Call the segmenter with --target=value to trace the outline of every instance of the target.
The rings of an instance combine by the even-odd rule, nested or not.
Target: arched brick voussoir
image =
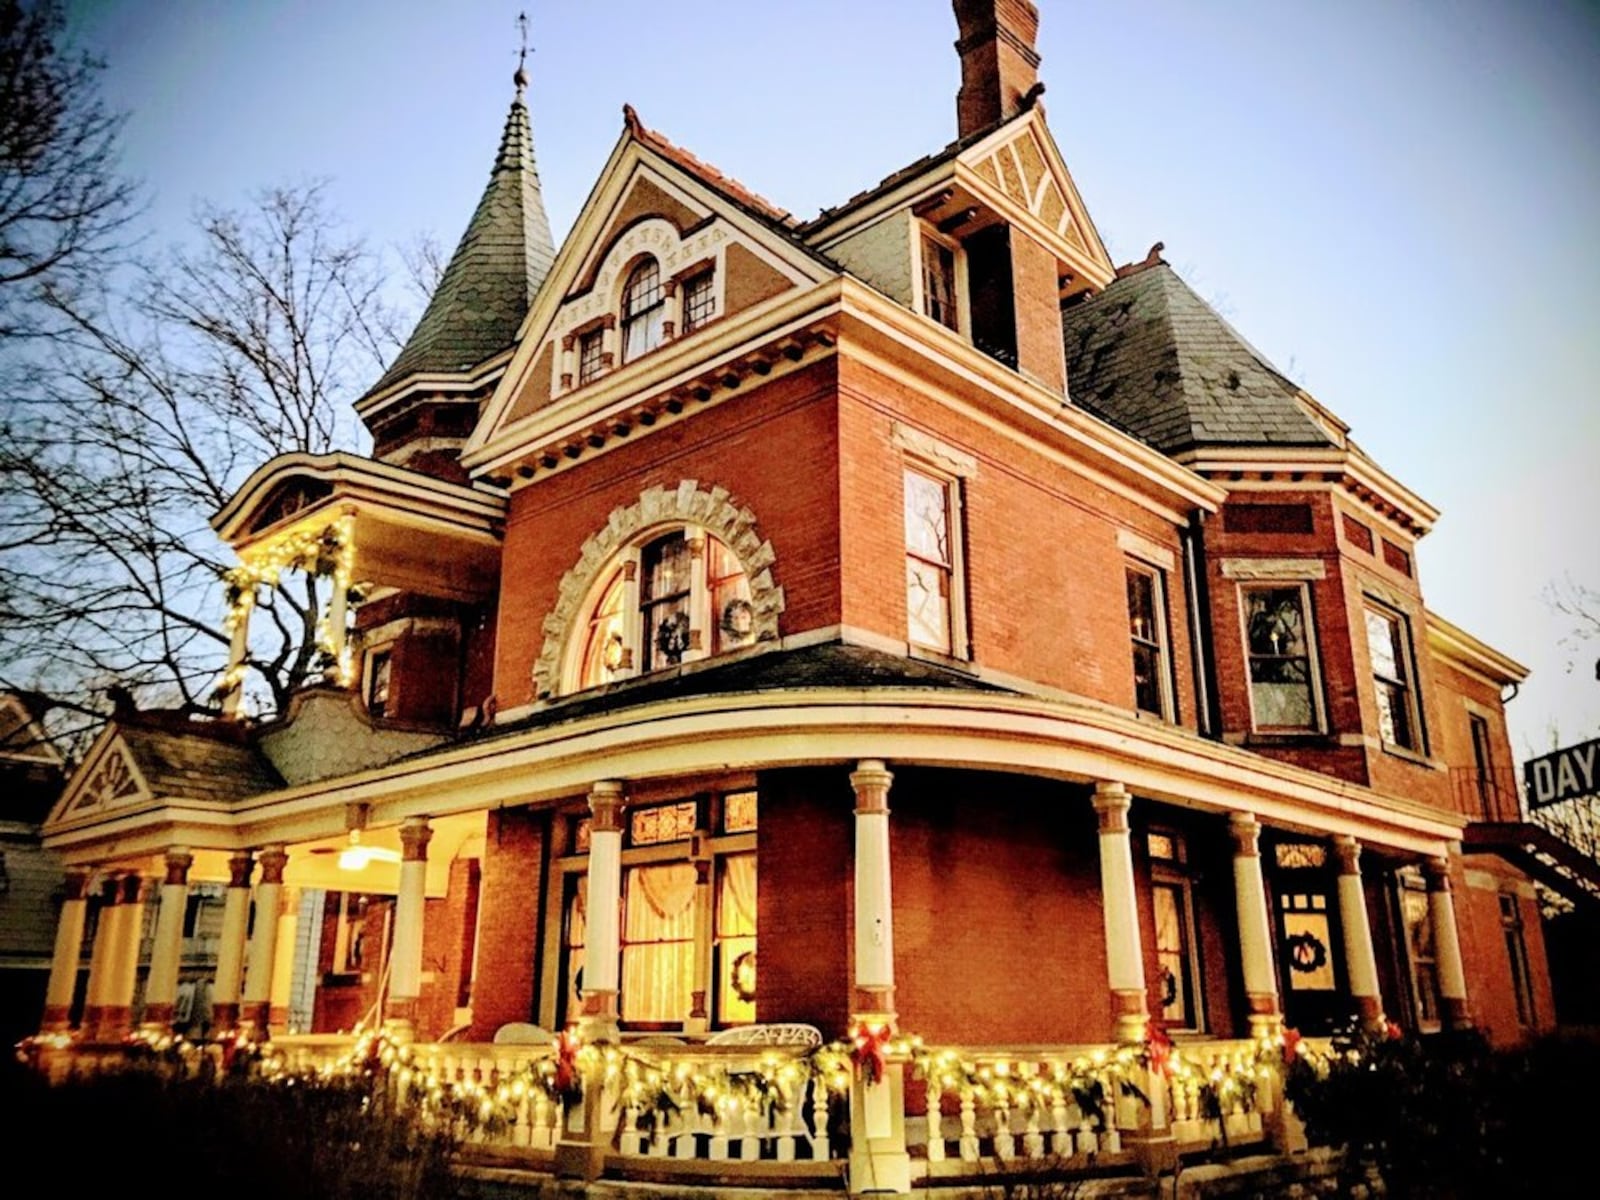
[[[615,555],[653,525],[681,521],[707,529],[731,550],[748,577],[755,620],[754,639],[762,643],[779,639],[779,618],[784,609],[783,588],[776,583],[776,554],[770,542],[760,535],[754,511],[740,504],[724,486],[701,487],[698,480],[685,479],[672,489],[656,486],[644,491],[637,502],[612,510],[602,528],[585,539],[577,562],[562,576],[555,605],[543,620],[544,641],[532,675],[537,696],[550,697],[559,689],[563,652],[570,634],[582,616],[581,605]]]

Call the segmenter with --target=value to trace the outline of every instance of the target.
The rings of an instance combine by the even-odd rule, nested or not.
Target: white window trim
[[[919,218],[909,223],[913,269],[911,273],[912,307],[914,312],[941,328],[969,343],[972,339],[969,278],[966,251],[959,241],[941,232],[932,224]],[[925,302],[923,250],[924,236],[951,250],[954,258],[954,285],[957,316],[959,328],[952,329],[928,315]]]
[[[949,615],[950,647],[948,651],[911,640],[909,608],[907,613],[906,634],[908,650],[912,653],[943,657],[964,662],[972,660],[967,615],[967,588],[964,546],[965,520],[961,476],[924,458],[908,455],[902,459],[902,553],[899,565],[902,598],[905,598],[905,559],[911,555],[910,547],[905,545],[903,532],[905,511],[904,471],[911,470],[943,486],[945,492],[950,554],[950,579]]]
[[[360,693],[363,710],[370,715],[371,690],[373,679],[374,661],[378,655],[386,653],[390,655],[390,664],[389,699],[386,703],[385,715],[376,719],[388,719],[392,716],[394,685],[394,664],[393,651],[398,642],[398,637],[391,637],[383,641],[363,647],[362,679]]]
[[[1408,746],[1384,738],[1380,720],[1375,731],[1382,749],[1393,754],[1425,761],[1429,756],[1430,739],[1424,722],[1420,682],[1415,644],[1414,624],[1406,612],[1368,591],[1363,594],[1361,631],[1367,654],[1367,684],[1374,707],[1374,716],[1378,716],[1377,672],[1372,661],[1366,618],[1368,612],[1373,612],[1396,622],[1401,634],[1400,641],[1406,676],[1404,683],[1407,706],[1416,744]]]
[[[1310,586],[1307,580],[1294,578],[1273,580],[1253,578],[1237,583],[1237,592],[1241,639],[1240,645],[1248,699],[1252,732],[1268,735],[1314,735],[1327,733],[1327,719],[1324,701],[1318,643]],[[1300,590],[1302,602],[1302,617],[1307,639],[1308,665],[1314,727],[1300,728],[1272,726],[1264,727],[1258,724],[1254,700],[1254,684],[1251,676],[1247,591],[1268,588],[1294,588]]]
[[[1136,572],[1149,576],[1152,581],[1152,601],[1155,609],[1156,643],[1160,657],[1158,680],[1162,712],[1158,715],[1138,707],[1137,694],[1134,699],[1134,711],[1139,714],[1171,723],[1175,721],[1175,706],[1172,653],[1169,632],[1170,616],[1167,597],[1166,574],[1162,567],[1133,555],[1126,555],[1124,559],[1124,607],[1126,607],[1126,576],[1128,572]],[[1132,667],[1132,648],[1134,641],[1130,627],[1129,663]]]

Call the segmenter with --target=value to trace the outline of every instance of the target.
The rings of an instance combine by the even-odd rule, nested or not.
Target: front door
[[[1278,841],[1270,847],[1269,874],[1275,938],[1285,1023],[1307,1035],[1327,1035],[1349,1019],[1350,1009],[1339,946],[1336,881],[1327,847],[1317,842]]]

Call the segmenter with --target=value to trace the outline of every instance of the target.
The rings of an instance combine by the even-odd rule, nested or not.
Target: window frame
[[[1412,625],[1406,613],[1370,595],[1364,595],[1362,605],[1362,624],[1368,660],[1368,679],[1377,718],[1377,734],[1384,751],[1424,758],[1428,756],[1428,738],[1422,714],[1419,676]],[[1379,674],[1372,650],[1372,633],[1370,621],[1374,616],[1388,623],[1391,630],[1397,632],[1397,665],[1404,673],[1404,677],[1397,680]],[[1405,719],[1409,722],[1411,744],[1386,737],[1383,730],[1383,706],[1381,686],[1398,687],[1405,697]]]
[[[390,640],[364,649],[363,658],[363,676],[361,693],[367,714],[374,719],[381,720],[388,719],[392,716],[394,689],[394,641]],[[377,674],[380,660],[387,660],[389,671],[386,687],[383,711],[379,712],[373,710],[373,690],[377,680]]]
[[[1530,1029],[1536,1027],[1538,1010],[1534,996],[1530,960],[1527,949],[1525,932],[1526,924],[1522,914],[1521,899],[1515,892],[1501,891],[1497,895],[1499,921],[1508,958],[1513,996],[1519,1025]]]
[[[1323,691],[1313,593],[1309,581],[1301,579],[1263,580],[1239,580],[1237,591],[1241,638],[1241,647],[1252,732],[1269,735],[1314,735],[1327,733],[1327,713]],[[1314,724],[1305,727],[1264,725],[1258,720],[1252,664],[1256,657],[1251,650],[1248,595],[1251,591],[1298,590],[1301,598],[1301,619],[1306,643],[1307,681]]]
[[[708,903],[709,913],[694,912],[696,975],[707,982],[705,1026],[714,1031],[752,1023],[721,1021],[716,921],[724,859],[744,854],[756,854],[759,887],[758,815],[756,827],[736,833],[723,833],[723,808],[726,796],[757,791],[753,777],[721,781],[707,791],[651,794],[626,807],[619,884],[623,906],[627,901],[626,881],[630,868],[697,862],[697,856],[709,864],[709,886],[697,885],[694,904]],[[568,934],[568,909],[576,878],[588,874],[589,849],[577,850],[574,833],[588,810],[572,806],[561,811],[554,823],[557,837],[567,839],[551,857],[545,885],[546,910],[558,916],[541,934],[544,965],[541,969],[537,1015],[546,1027],[560,1028],[578,1015],[568,1006],[571,999]],[[638,810],[680,803],[693,799],[699,806],[697,829],[692,837],[637,846],[631,844],[631,815]],[[619,1022],[625,1031],[688,1033],[696,1020],[686,1012],[681,1021]],[[625,942],[626,909],[618,912],[619,989],[625,981],[621,958]],[[759,957],[760,929],[755,934]],[[624,1011],[619,993],[618,1012]],[[762,1019],[758,1009],[753,1021]]]
[[[1418,1032],[1436,1032],[1443,1028],[1443,1006],[1440,982],[1438,951],[1433,928],[1431,901],[1421,871],[1414,867],[1402,867],[1394,873],[1394,896],[1399,942],[1402,949],[1413,1019]],[[1419,955],[1408,924],[1407,897],[1420,898],[1422,921],[1428,928],[1428,938],[1432,954]],[[1427,1009],[1428,1002],[1424,997],[1424,991],[1429,993],[1434,1008],[1430,1015]],[[1421,979],[1426,973],[1430,985],[1425,989]]]
[[[1151,825],[1144,829],[1144,850],[1150,869],[1152,930],[1155,928],[1155,893],[1157,888],[1167,888],[1177,892],[1180,935],[1185,942],[1181,954],[1186,977],[1180,981],[1180,987],[1185,987],[1190,1020],[1189,1024],[1164,1026],[1180,1032],[1203,1033],[1207,1032],[1205,979],[1202,958],[1203,952],[1194,905],[1194,872],[1190,864],[1187,839],[1180,829],[1163,825]],[[1157,857],[1149,848],[1152,836],[1170,839],[1175,854],[1170,858]],[[1160,946],[1153,935],[1152,942],[1159,966]]]
[[[577,370],[576,374],[577,386],[582,387],[600,378],[605,372],[604,328],[601,324],[577,334]]]
[[[935,324],[970,342],[971,330],[968,273],[965,248],[960,241],[943,233],[927,221],[917,220],[912,223],[913,258],[912,285],[913,310]],[[939,319],[930,312],[926,280],[927,262],[926,248],[931,243],[951,253],[951,307],[955,325]]]
[[[595,575],[567,631],[561,661],[559,695],[567,695],[711,658],[743,652],[758,644],[751,597],[750,570],[729,543],[699,524],[672,520],[646,529],[615,553]],[[652,647],[646,647],[645,607],[667,603],[662,597],[647,601],[644,554],[649,547],[678,535],[688,543],[690,560],[689,587],[685,600],[690,621],[689,645],[676,663],[658,661]],[[587,679],[584,673],[586,649],[591,642],[597,609],[615,582],[622,586],[621,612],[622,662],[606,679]],[[743,601],[753,621],[750,629],[730,644],[734,631],[723,626],[723,614],[714,611],[718,584],[726,584],[733,593],[742,590],[736,580],[743,576],[742,594],[732,598]],[[710,578],[711,563],[716,556],[715,542],[720,545],[728,560],[740,569],[734,574]]]
[[[908,651],[962,661],[971,660],[968,632],[963,479],[918,458],[908,456],[902,459],[902,488],[903,582],[906,605],[906,636]],[[906,479],[913,473],[941,488],[945,503],[945,532],[949,547],[949,564],[941,564],[913,551],[905,530],[910,492]],[[912,560],[947,573],[946,618],[948,645],[942,648],[913,638],[910,597],[909,568]]]
[[[1132,600],[1127,594],[1129,577],[1137,574],[1150,579],[1152,604],[1151,622],[1156,636],[1154,640],[1142,639],[1134,633],[1131,603],[1128,608],[1130,647],[1130,662],[1134,669],[1134,712],[1167,722],[1176,722],[1175,686],[1173,681],[1169,609],[1164,568],[1136,557],[1124,556],[1124,600]],[[1156,651],[1159,712],[1142,707],[1139,702],[1137,680],[1138,650],[1142,645]]]
[[[680,333],[686,336],[703,328],[718,317],[716,270],[714,266],[707,266],[702,269],[692,271],[678,282],[680,301]],[[699,318],[695,319],[691,305],[691,295],[695,287],[701,284],[705,287],[707,302]]]
[[[625,364],[635,361],[666,343],[665,324],[667,318],[668,280],[664,277],[660,260],[647,254],[630,267],[624,279],[618,306],[619,342],[618,354],[620,363]],[[645,272],[651,270],[655,273],[653,300],[635,310],[633,294],[635,283]],[[631,346],[635,327],[647,330],[654,319],[655,340],[638,348]]]

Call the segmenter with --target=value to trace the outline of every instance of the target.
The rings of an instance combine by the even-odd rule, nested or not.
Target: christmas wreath
[[[731,971],[731,985],[735,994],[740,1000],[748,1003],[754,1001],[756,996],[756,952],[746,950],[734,959]]]
[[[1302,932],[1291,936],[1287,940],[1291,970],[1299,973],[1310,974],[1324,967],[1328,960],[1327,946],[1311,932]]]

